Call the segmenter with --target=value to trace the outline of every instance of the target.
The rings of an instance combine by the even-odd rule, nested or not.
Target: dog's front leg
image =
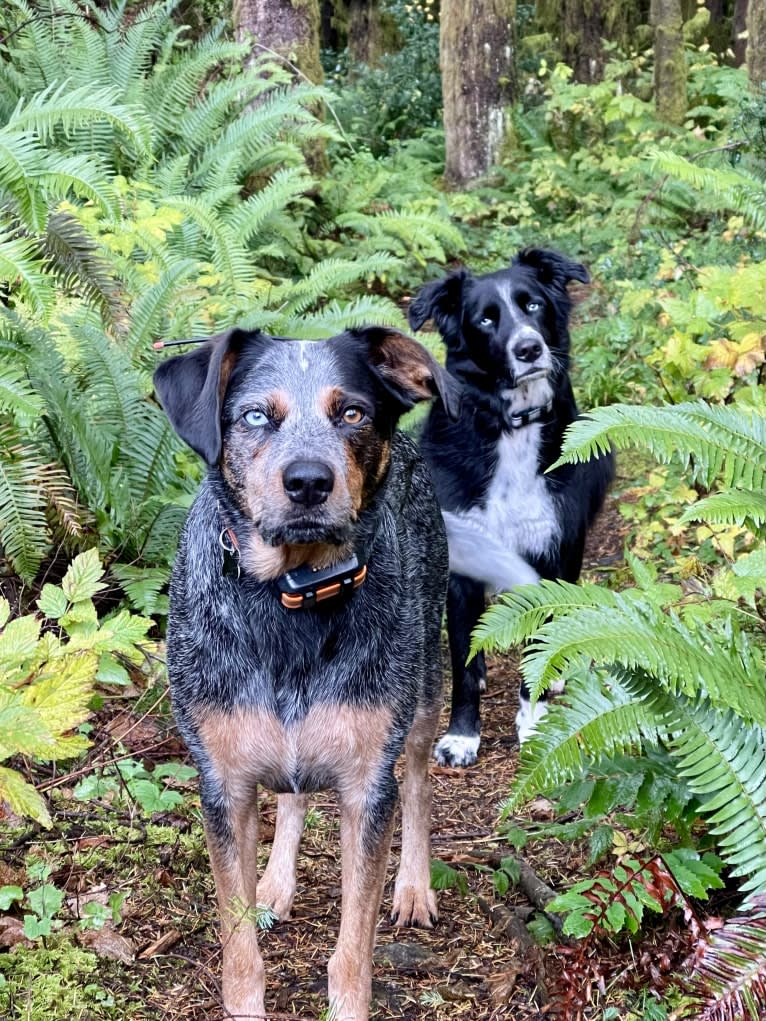
[[[405,772],[402,790],[402,845],[399,871],[396,880],[393,899],[392,921],[399,926],[417,926],[431,928],[438,919],[436,893],[431,889],[430,872],[432,786],[429,775],[429,759],[439,719],[439,706],[417,713],[405,745]]]
[[[375,933],[389,853],[396,796],[396,783],[391,776],[388,791],[376,790],[374,803],[369,790],[348,799],[341,797],[342,899],[342,910],[338,943],[328,965],[328,986],[332,1021],[368,1021],[372,981],[372,961]]]
[[[225,1008],[234,1019],[265,1018],[264,998],[265,972],[257,941],[257,899],[256,895],[258,822],[257,813],[257,791],[254,785],[245,787],[236,793],[208,785],[202,792],[206,834],[221,918],[223,969],[223,999]]]
[[[296,889],[296,863],[308,802],[307,795],[282,794],[277,797],[277,814],[274,838],[267,866],[257,888],[258,903],[269,907],[281,921],[289,918]]]

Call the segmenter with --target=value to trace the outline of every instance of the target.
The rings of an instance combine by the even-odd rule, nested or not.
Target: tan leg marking
[[[307,796],[284,794],[277,797],[277,814],[274,838],[267,866],[257,886],[257,895],[258,903],[269,907],[279,919],[285,920],[289,918],[296,889],[296,870],[297,856],[304,823],[308,800]]]
[[[328,964],[328,989],[332,1021],[368,1021],[372,980],[372,958],[376,927],[389,853],[394,813],[372,856],[366,851],[362,839],[362,808],[358,801],[341,801],[342,909],[340,929],[336,949]]]
[[[208,846],[215,882],[221,920],[223,969],[223,999],[226,1009],[235,1017],[249,1018],[265,1016],[264,998],[265,976],[263,962],[258,948],[257,929],[252,911],[256,907],[257,796],[254,788],[248,793],[239,790],[231,799],[230,820],[234,833],[234,842],[231,848],[221,848],[209,832]]]
[[[438,726],[439,713],[436,709],[416,716],[405,744],[405,775],[401,790],[402,812],[402,844],[400,864],[394,888],[392,919],[399,926],[416,926],[432,928],[438,917],[436,894],[431,888],[430,879],[431,844],[430,839],[432,787],[428,772],[431,749]]]

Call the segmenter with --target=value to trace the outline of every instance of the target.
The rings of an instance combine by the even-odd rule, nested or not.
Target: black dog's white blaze
[[[570,342],[568,324],[571,302],[566,290],[569,280],[589,281],[585,268],[556,253],[537,249],[520,251],[509,268],[477,278],[464,271],[425,286],[412,303],[409,322],[417,330],[429,317],[434,319],[447,347],[446,367],[466,386],[460,420],[452,423],[435,407],[430,413],[423,432],[422,449],[432,471],[448,535],[451,576],[448,600],[448,625],[453,673],[452,713],[449,729],[437,746],[435,755],[442,764],[467,766],[476,760],[480,734],[479,696],[485,685],[485,665],[481,654],[466,666],[471,632],[484,608],[486,595],[547,578],[575,581],[579,575],[586,529],[601,506],[613,469],[609,457],[544,473],[559,456],[564,430],[578,415],[568,375]],[[542,701],[533,706],[522,686],[517,726],[520,740],[525,740],[546,708]]]

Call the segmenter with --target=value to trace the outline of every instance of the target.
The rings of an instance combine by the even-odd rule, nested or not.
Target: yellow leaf
[[[99,660],[96,652],[88,651],[59,657],[50,664],[49,672],[43,673],[23,690],[24,704],[36,709],[45,725],[54,735],[58,736],[83,722],[89,714],[89,704]]]
[[[0,802],[5,802],[16,815],[32,818],[47,828],[53,825],[46,804],[35,788],[24,780],[19,773],[6,767],[0,767]]]
[[[727,339],[718,339],[709,346],[709,353],[704,362],[704,367],[708,369],[719,368],[725,368],[733,370],[736,364],[738,355],[737,345]]]
[[[766,336],[762,336],[754,331],[745,335],[740,342],[736,345],[738,356],[733,370],[737,376],[741,377],[751,372],[766,359],[764,351],[764,343]]]

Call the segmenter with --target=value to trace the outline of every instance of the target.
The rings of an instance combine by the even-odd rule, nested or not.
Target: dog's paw
[[[472,765],[476,762],[480,739],[478,735],[465,736],[446,733],[439,741],[434,749],[434,757],[441,766],[464,767]]]
[[[284,921],[289,919],[295,894],[295,886],[290,887],[283,882],[273,880],[266,871],[257,885],[256,896],[258,905],[267,908],[277,919]]]
[[[519,744],[523,744],[535,734],[539,721],[548,713],[548,707],[544,701],[539,701],[533,705],[529,700],[520,696],[519,707],[516,718],[516,726]]]
[[[405,885],[399,888],[395,888],[391,918],[392,923],[400,927],[414,926],[424,928],[433,928],[438,919],[438,912],[436,894],[432,889],[416,887],[411,885]]]

